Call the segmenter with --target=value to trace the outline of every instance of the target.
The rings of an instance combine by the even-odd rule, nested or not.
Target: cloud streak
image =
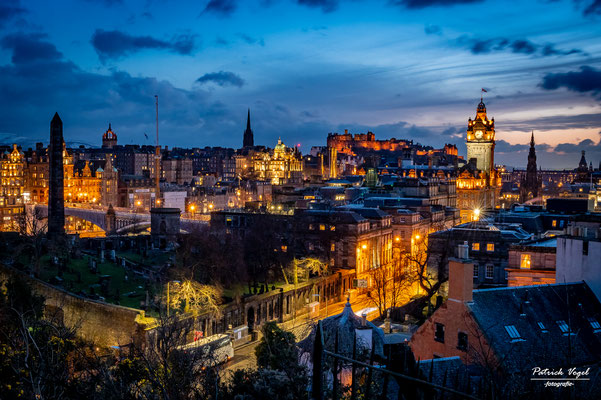
[[[526,39],[515,39],[501,38],[481,39],[471,38],[467,36],[461,36],[455,42],[460,46],[468,49],[474,54],[486,54],[495,52],[508,51],[518,54],[523,54],[545,56],[561,56],[584,53],[580,49],[560,50],[556,49],[553,44],[545,44],[543,45],[532,42]]]
[[[226,71],[220,71],[218,72],[207,73],[200,77],[194,82],[196,82],[202,85],[204,84],[213,83],[218,85],[222,87],[229,86],[233,86],[241,88],[246,82],[238,75],[232,72]]]
[[[101,29],[97,29],[91,38],[91,42],[101,61],[105,62],[112,59],[120,59],[144,50],[166,50],[170,52],[185,55],[191,55],[196,48],[195,35],[181,35],[173,37],[171,40],[162,40],[154,38],[150,36],[133,36],[117,30],[107,31]]]

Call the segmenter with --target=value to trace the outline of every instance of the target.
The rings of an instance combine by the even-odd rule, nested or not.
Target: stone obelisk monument
[[[64,203],[64,184],[63,161],[63,125],[58,113],[55,113],[50,125],[49,163],[49,191],[48,214],[48,234],[50,238],[55,238],[61,236],[65,233],[64,226],[65,222]]]

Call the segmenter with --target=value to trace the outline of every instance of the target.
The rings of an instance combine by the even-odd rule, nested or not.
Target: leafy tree
[[[263,325],[262,330],[263,336],[255,349],[255,353],[257,360],[257,364],[259,368],[266,368],[276,370],[286,370],[298,365],[295,335],[293,333],[283,330],[274,322],[268,322]]]

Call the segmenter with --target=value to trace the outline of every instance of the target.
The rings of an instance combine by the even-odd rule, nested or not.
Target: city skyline
[[[582,149],[595,167],[601,161],[599,96],[601,75],[598,19],[601,7],[597,2],[522,2],[509,9],[488,1],[398,1],[394,2],[280,1],[245,2],[212,0],[198,4],[184,3],[169,7],[161,2],[70,1],[55,7],[41,3],[14,3],[0,7],[3,25],[0,58],[3,109],[0,127],[0,141],[31,147],[37,140],[46,142],[49,118],[58,110],[65,124],[65,140],[97,146],[110,121],[122,144],[153,144],[154,118],[154,94],[159,94],[161,143],[170,147],[241,146],[247,107],[251,108],[255,143],[273,146],[280,136],[287,145],[301,144],[305,153],[314,145],[324,145],[327,132],[374,132],[378,139],[397,137],[437,147],[454,142],[464,156],[467,119],[474,116],[481,86],[487,90],[484,100],[497,125],[496,163],[522,167],[526,164],[531,130],[535,133],[539,163],[542,168],[576,168]],[[487,13],[495,14],[495,25],[485,20]]]

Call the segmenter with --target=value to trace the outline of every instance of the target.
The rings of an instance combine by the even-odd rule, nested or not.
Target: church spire
[[[531,140],[530,144],[531,148],[534,148],[535,144],[533,130],[531,136]]]
[[[253,132],[251,128],[250,115],[250,108],[248,109],[247,120],[247,124],[245,132],[244,130],[243,143],[243,147],[253,147],[254,145],[254,137]]]

